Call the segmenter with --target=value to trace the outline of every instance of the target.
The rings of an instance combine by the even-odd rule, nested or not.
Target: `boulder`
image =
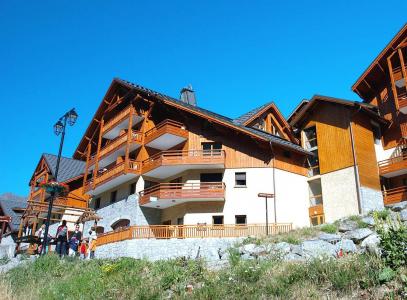
[[[357,222],[349,220],[341,220],[339,224],[339,228],[338,228],[340,232],[344,232],[351,231],[359,228]]]
[[[357,248],[353,241],[348,239],[344,239],[335,244],[335,248],[337,253],[342,249],[343,252],[346,253],[353,253],[357,252]]]
[[[291,253],[301,256],[303,255],[302,247],[299,245],[293,245],[291,248]]]
[[[250,255],[254,256],[255,257],[261,256],[267,254],[267,250],[265,246],[261,245],[260,246],[256,246],[250,253]]]
[[[289,253],[291,250],[292,245],[286,242],[282,242],[272,245],[271,252],[277,252],[283,254]]]
[[[336,255],[336,251],[335,246],[328,242],[320,240],[311,240],[307,241],[304,241],[301,245],[303,256],[306,258],[314,258],[322,256],[333,257],[337,256]]]
[[[323,233],[321,233],[318,237],[318,239],[332,243],[334,243],[338,242],[341,238],[341,236],[337,234]]]
[[[401,221],[405,221],[403,222],[407,221],[407,209],[405,209],[400,212],[400,217]]]
[[[369,225],[369,226],[373,226],[375,225],[375,221],[373,217],[371,216],[368,216],[364,217],[361,219],[362,221],[363,222]]]
[[[247,244],[245,245],[244,245],[240,247],[239,248],[239,252],[242,254],[249,254],[258,246],[255,244]]]
[[[387,206],[393,211],[397,212],[407,208],[407,201],[405,201],[395,204]]]
[[[361,249],[362,249],[369,253],[379,255],[380,253],[380,249],[379,247],[380,243],[380,239],[378,235],[376,234],[372,234],[362,241],[361,245]]]
[[[373,231],[367,228],[361,228],[350,231],[349,231],[344,234],[344,238],[346,239],[350,239],[355,242],[357,243],[364,239],[373,233]]]
[[[285,255],[284,258],[285,261],[303,261],[304,259],[303,257],[297,254],[291,253],[289,253]]]

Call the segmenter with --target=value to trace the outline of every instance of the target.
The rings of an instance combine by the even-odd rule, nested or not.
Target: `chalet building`
[[[88,207],[88,203],[89,197],[83,193],[83,181],[85,162],[77,160],[71,158],[61,157],[60,166],[58,173],[58,181],[68,186],[68,192],[57,197],[54,201],[54,207],[52,214],[51,223],[57,223],[63,219],[68,221],[68,229],[73,231],[73,222],[75,222],[80,212]],[[30,190],[28,198],[28,205],[22,216],[20,227],[19,237],[24,235],[28,236],[33,235],[38,228],[46,220],[48,206],[48,202],[51,196],[46,190],[40,187],[40,183],[47,183],[55,180],[55,176],[57,160],[57,156],[50,154],[43,154],[41,157],[29,182]]]
[[[378,162],[381,184],[384,196],[384,201],[386,205],[404,200],[407,200],[407,146],[406,142],[407,134],[407,23],[404,26],[376,58],[359,78],[352,87],[352,90],[362,98],[364,103],[368,103],[377,107],[380,113],[390,124],[380,132],[381,138],[377,142],[376,153]]]
[[[290,124],[297,132],[303,147],[315,155],[308,157],[308,180],[310,200],[309,214],[313,225],[325,222],[331,222],[346,216],[367,213],[372,210],[383,210],[383,199],[381,191],[377,160],[375,154],[380,145],[376,145],[380,138],[380,128],[385,128],[388,122],[380,116],[375,106],[366,103],[349,101],[335,98],[316,95],[310,101],[304,100],[289,117]]]
[[[86,161],[84,183],[84,192],[92,198],[91,205],[103,219],[98,224],[98,232],[109,231],[130,225],[179,225],[264,224],[266,220],[265,200],[258,197],[259,193],[274,193],[274,199],[269,199],[268,208],[269,222],[292,223],[296,226],[309,226],[307,170],[305,166],[306,156],[312,154],[301,147],[290,126],[272,102],[253,110],[236,119],[231,119],[198,107],[191,88],[183,89],[179,100],[119,79],[114,79],[95,114],[74,154],[74,159]]]
[[[26,199],[10,194],[0,195],[0,244],[2,239],[2,238],[11,235],[13,239],[17,237],[20,221],[21,215],[27,205]]]

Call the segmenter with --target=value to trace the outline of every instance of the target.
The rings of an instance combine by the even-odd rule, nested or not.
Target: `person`
[[[90,253],[89,258],[92,259],[95,257],[96,245],[97,239],[97,235],[94,227],[91,227],[91,230],[89,232],[89,249]]]
[[[80,249],[80,257],[81,259],[85,259],[87,255],[86,256],[87,252],[86,241],[84,238],[81,242]]]
[[[35,235],[39,238],[39,245],[37,250],[38,254],[41,254],[42,250],[42,245],[44,240],[45,230],[45,224],[42,224],[40,228],[36,231]]]
[[[57,242],[56,247],[56,251],[59,256],[62,257],[66,255],[67,243],[67,235],[68,231],[66,223],[67,223],[66,220],[63,220],[61,225],[57,228],[56,238]]]
[[[78,250],[79,243],[81,240],[82,235],[80,231],[79,230],[79,224],[75,224],[75,230],[72,234],[71,238],[69,240],[69,256],[75,256]]]

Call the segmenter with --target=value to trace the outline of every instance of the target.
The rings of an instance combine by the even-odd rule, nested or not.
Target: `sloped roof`
[[[59,182],[65,182],[69,180],[77,177],[85,173],[84,172],[86,162],[70,158],[61,157],[59,169],[58,174],[58,178],[57,178]],[[44,153],[43,155],[52,174],[55,178],[56,167],[57,161],[57,156],[52,154],[48,154]]]
[[[272,104],[272,102],[269,102],[255,108],[233,120],[233,122],[240,125],[243,124],[243,125],[254,116],[255,116],[262,111]]]
[[[166,95],[162,94],[138,85],[121,79],[115,78],[116,81],[126,85],[127,86],[157,97],[158,98],[166,101],[170,104],[183,107],[191,111],[219,121],[223,124],[248,134],[269,142],[274,143],[283,147],[288,148],[294,151],[308,155],[312,155],[312,153],[304,149],[300,146],[290,141],[281,138],[275,135],[259,130],[236,123],[230,118],[196,106],[191,105]]]
[[[12,209],[17,208],[21,208],[25,209],[27,205],[27,202],[25,198],[16,196],[12,197],[7,197],[4,195],[0,195],[0,206],[2,210],[6,216],[10,216],[12,220],[10,224],[9,224],[11,229],[13,232],[18,231],[21,215],[17,213]]]

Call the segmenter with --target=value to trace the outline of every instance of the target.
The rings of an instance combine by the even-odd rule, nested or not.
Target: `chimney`
[[[195,94],[193,90],[191,85],[187,85],[189,86],[182,88],[180,94],[180,101],[191,105],[196,106],[196,99]]]

